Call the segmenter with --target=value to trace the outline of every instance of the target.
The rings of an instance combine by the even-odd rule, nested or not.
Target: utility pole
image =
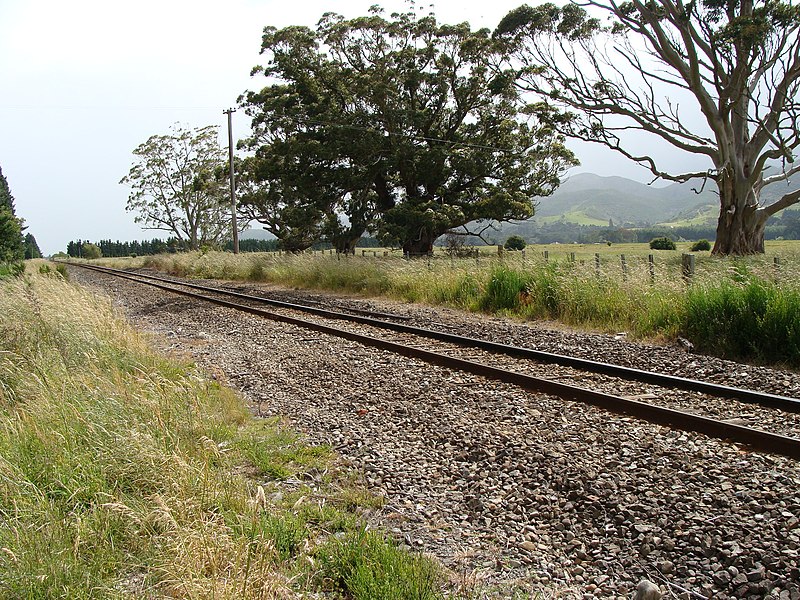
[[[222,113],[227,114],[228,128],[229,154],[230,197],[232,214],[231,221],[232,225],[233,245],[233,254],[239,254],[239,244],[237,220],[236,211],[237,211],[235,193],[234,165],[232,127],[232,113],[235,112],[235,109],[230,108]]]

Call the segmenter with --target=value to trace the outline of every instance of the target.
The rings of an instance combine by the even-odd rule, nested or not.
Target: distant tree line
[[[149,240],[120,242],[122,241],[102,240],[95,242],[79,239],[68,242],[66,252],[68,256],[78,258],[145,256],[166,253],[173,253],[191,250],[190,244],[175,237],[171,237],[164,240],[156,238]],[[261,239],[240,239],[239,244],[240,252],[275,252],[281,248],[280,241],[276,239],[265,240]],[[369,248],[381,246],[380,241],[373,237],[362,237],[355,246]],[[332,248],[332,244],[325,242],[319,242],[312,247],[316,250],[324,250]],[[216,248],[228,251],[233,251],[233,242],[229,240],[222,246]]]
[[[86,246],[90,244],[98,248],[103,257],[121,257],[135,255],[150,255],[177,251],[183,249],[181,242],[176,238],[169,238],[165,240],[155,238],[151,240],[125,242],[108,240],[102,240],[95,242],[80,239],[68,242],[66,250],[68,257],[86,257]]]

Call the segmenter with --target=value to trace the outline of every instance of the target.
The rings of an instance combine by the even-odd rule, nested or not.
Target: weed
[[[323,588],[342,593],[356,600],[393,600],[408,599],[423,600],[441,598],[443,578],[440,570],[433,562],[423,556],[405,553],[388,543],[377,533],[363,530],[339,539],[333,539],[316,550],[316,556],[320,564],[320,576],[323,582]]]

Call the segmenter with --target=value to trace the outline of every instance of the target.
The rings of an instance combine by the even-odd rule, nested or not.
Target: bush
[[[686,316],[684,334],[701,351],[707,351],[726,358],[738,359],[745,358],[771,362],[785,362],[796,365],[800,358],[800,294],[797,290],[783,289],[774,283],[751,275],[738,274],[731,280],[724,280],[709,286],[698,286],[687,291]]]
[[[693,252],[703,251],[707,251],[711,250],[711,245],[709,241],[705,239],[702,239],[697,241],[691,246],[690,250]]]
[[[102,251],[97,245],[87,242],[82,245],[82,257],[91,260],[98,259],[102,257]]]
[[[676,248],[674,241],[667,237],[661,237],[652,239],[649,244],[650,249],[657,250],[675,250]]]
[[[503,310],[515,310],[520,304],[520,299],[527,294],[532,276],[502,267],[494,270],[482,294],[478,300],[478,306],[480,310],[491,312]]]
[[[520,236],[516,235],[511,235],[506,241],[504,245],[506,250],[522,250],[527,246],[525,239]]]

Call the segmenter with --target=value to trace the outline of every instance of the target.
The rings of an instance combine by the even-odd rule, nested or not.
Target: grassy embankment
[[[422,556],[405,553],[359,523],[354,510],[379,503],[336,467],[329,448],[309,446],[278,422],[253,419],[239,396],[206,378],[191,366],[154,355],[143,339],[116,315],[109,301],[72,286],[54,271],[0,281],[0,598],[121,598],[125,597],[226,598],[283,598],[321,591],[346,598],[441,598],[442,571]]]
[[[769,243],[766,256],[734,260],[712,258],[706,253],[697,253],[697,272],[688,285],[681,275],[680,255],[690,244],[679,245],[678,251],[650,251],[646,244],[604,245],[557,245],[529,247],[525,253],[506,253],[503,259],[484,250],[479,259],[451,259],[440,255],[431,260],[405,261],[396,256],[384,258],[381,250],[340,260],[327,253],[288,256],[271,253],[234,255],[219,253],[169,255],[112,261],[119,266],[148,266],[179,275],[272,282],[283,285],[377,295],[531,319],[553,319],[570,325],[610,331],[628,331],[633,337],[671,339],[682,336],[690,340],[699,350],[726,357],[800,366],[800,254],[796,243]],[[647,255],[655,254],[654,275],[652,279]],[[772,263],[773,256],[781,256],[779,268]],[[600,254],[600,267],[596,265],[595,254]],[[625,254],[625,273],[620,254]]]

